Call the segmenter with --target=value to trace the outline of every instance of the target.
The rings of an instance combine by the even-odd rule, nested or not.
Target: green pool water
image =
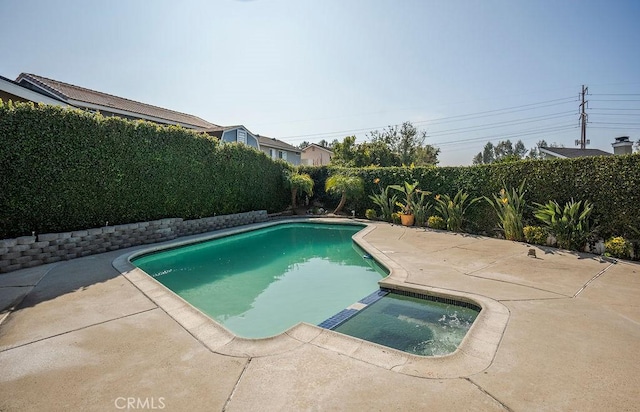
[[[387,273],[372,260],[364,258],[365,253],[354,244],[351,237],[364,227],[357,225],[288,223],[134,258],[133,263],[180,296],[239,336],[251,338],[267,337],[281,333],[301,321],[318,324],[378,289],[377,282]]]
[[[444,355],[454,352],[466,334],[479,312],[471,308],[445,303],[429,301],[413,297],[391,293],[371,304],[333,330],[339,332],[414,354],[425,356]]]

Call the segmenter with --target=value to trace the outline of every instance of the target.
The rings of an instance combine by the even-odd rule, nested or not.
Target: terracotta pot
[[[407,226],[413,226],[414,222],[414,215],[412,214],[401,214],[400,216],[402,225]]]

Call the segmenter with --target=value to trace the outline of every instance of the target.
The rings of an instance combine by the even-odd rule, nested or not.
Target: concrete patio
[[[493,410],[534,411],[637,410],[640,388],[637,366],[640,362],[640,265],[622,261],[606,261],[592,255],[536,247],[536,258],[527,256],[529,245],[501,240],[376,223],[362,238],[369,252],[397,271],[394,283],[411,288],[434,288],[450,294],[470,294],[491,300],[509,310],[495,350],[481,369],[466,370],[460,362],[445,375],[441,374],[455,356],[429,360],[419,367],[408,361],[399,361],[391,350],[381,362],[375,345],[355,344],[353,340],[313,332],[313,326],[286,335],[293,343],[272,351],[254,350],[248,342],[244,352],[217,341],[201,324],[187,325],[175,314],[185,309],[158,304],[159,297],[137,285],[111,266],[114,259],[146,247],[138,247],[27,269],[0,275],[0,411],[165,409],[181,411],[312,410]],[[435,378],[427,377],[432,364]]]

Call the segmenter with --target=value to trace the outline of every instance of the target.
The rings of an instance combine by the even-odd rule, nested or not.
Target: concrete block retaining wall
[[[268,212],[261,210],[229,215],[224,215],[191,220],[184,220],[180,218],[170,218],[146,222],[134,223],[61,233],[40,234],[33,236],[26,236],[10,239],[0,240],[0,274],[12,271],[79,257],[145,244],[155,243],[174,239],[179,237],[197,234],[220,229],[266,221]]]

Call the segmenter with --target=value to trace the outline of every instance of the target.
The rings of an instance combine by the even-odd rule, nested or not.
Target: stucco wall
[[[312,146],[302,152],[301,160],[302,159],[302,164],[319,166],[324,165],[328,165],[330,162],[332,154],[325,150]]]
[[[171,218],[152,221],[111,226],[61,233],[40,234],[32,236],[25,236],[17,238],[0,240],[0,272],[3,273],[36,266],[139,245],[160,242],[174,239],[178,237],[202,233],[225,228],[266,221],[268,213],[264,210],[228,215],[224,215],[192,220],[184,220],[180,218]]]

